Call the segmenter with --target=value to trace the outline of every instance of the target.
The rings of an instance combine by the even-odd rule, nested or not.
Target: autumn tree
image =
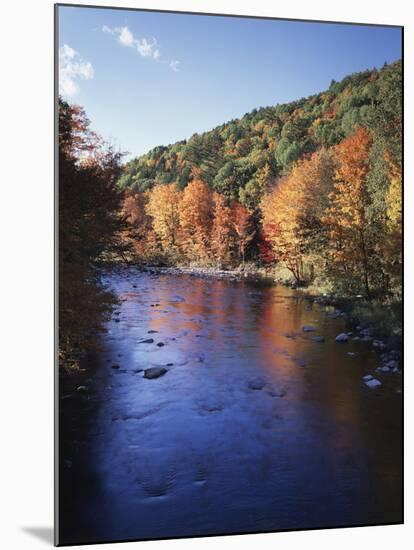
[[[224,264],[228,263],[230,259],[232,251],[233,240],[232,215],[230,207],[226,205],[226,200],[224,196],[218,193],[213,193],[213,202],[214,206],[210,245],[213,255],[218,262]]]
[[[332,153],[325,148],[309,157],[295,163],[289,173],[262,201],[263,229],[263,239],[272,246],[275,261],[281,262],[292,274],[297,282],[301,283],[314,277],[314,267],[316,263],[319,270],[323,269],[322,255],[328,232],[321,221],[328,204],[328,194],[332,190],[335,165],[335,160]]]
[[[147,214],[152,217],[152,226],[159,239],[163,252],[174,251],[178,243],[178,238],[180,218],[179,212],[180,208],[181,194],[176,185],[172,183],[170,184],[160,184],[155,186],[149,193],[148,203],[146,209]]]
[[[147,208],[149,196],[146,192],[127,193],[124,199],[122,207],[122,213],[128,225],[127,229],[124,233],[124,237],[127,242],[131,243],[136,255],[145,258],[154,244],[153,234],[152,219],[147,212]]]
[[[386,158],[389,165],[390,184],[385,199],[387,217],[386,221],[385,244],[384,250],[386,262],[385,269],[391,280],[392,291],[398,293],[401,285],[402,269],[402,212],[403,208],[402,199],[402,175],[401,166],[388,154]]]
[[[370,134],[365,128],[359,127],[353,134],[343,140],[336,148],[338,167],[335,174],[334,190],[329,196],[332,204],[327,211],[324,220],[330,231],[330,252],[331,272],[334,278],[340,281],[347,290],[356,290],[363,289],[367,297],[371,297],[371,285],[370,280],[373,257],[373,250],[375,238],[367,216],[367,208],[369,204],[369,197],[366,180],[369,169],[369,154],[372,143],[372,138]]]
[[[205,260],[208,256],[209,243],[212,219],[212,194],[207,184],[200,180],[192,180],[183,191],[179,215],[180,225],[183,231],[183,235],[182,248],[185,255],[189,258],[195,260],[200,259]]]
[[[247,209],[239,203],[235,202],[232,208],[232,224],[236,237],[236,244],[238,257],[244,267],[245,257],[248,246],[254,237],[255,233],[251,221],[251,217]]]
[[[59,144],[58,168],[59,172],[59,349],[61,365],[66,366],[76,363],[80,353],[93,343],[96,333],[102,330],[103,322],[108,316],[115,301],[114,296],[101,285],[98,267],[104,261],[123,258],[127,249],[121,235],[125,229],[124,219],[121,213],[122,195],[116,184],[121,172],[121,154],[116,152],[90,130],[89,121],[83,109],[59,99],[59,124],[58,128]]]
[[[264,197],[262,201],[261,206],[263,221],[263,229],[265,240],[270,244],[273,251],[275,260],[282,263],[292,274],[297,282],[303,282],[303,270],[304,254],[302,248],[302,242],[299,228],[298,217],[303,200],[303,190],[295,179],[295,175],[291,174],[279,182],[272,192]]]

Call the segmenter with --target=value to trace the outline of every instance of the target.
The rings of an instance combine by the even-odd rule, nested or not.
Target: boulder
[[[349,338],[349,336],[345,333],[341,333],[337,335],[335,340],[339,343],[343,343],[348,342]]]
[[[382,366],[381,366],[376,369],[379,372],[383,373],[387,373],[391,372],[391,368],[390,368],[386,365]]]
[[[154,379],[158,378],[162,376],[168,372],[166,368],[160,367],[150,367],[152,368],[145,369],[144,372],[144,378],[150,379]]]
[[[372,389],[378,387],[379,387],[382,385],[380,381],[377,379],[373,378],[369,380],[366,380],[365,382],[366,386]]]

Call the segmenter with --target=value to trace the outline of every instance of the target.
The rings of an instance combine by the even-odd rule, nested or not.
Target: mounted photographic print
[[[56,5],[56,250],[57,266],[56,465],[56,544],[65,545],[403,523],[402,193],[402,27],[82,6]]]

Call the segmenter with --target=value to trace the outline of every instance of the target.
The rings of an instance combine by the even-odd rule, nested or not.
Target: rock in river
[[[387,373],[392,372],[391,368],[386,365],[385,365],[378,367],[376,370],[379,372],[383,373]]]
[[[311,332],[315,331],[315,327],[314,327],[310,325],[304,325],[302,328],[303,332]]]
[[[372,346],[376,349],[382,350],[386,348],[386,347],[385,343],[380,340],[373,340]]]
[[[144,372],[144,378],[150,379],[154,379],[163,376],[168,370],[162,367],[150,367],[152,368],[145,369]]]
[[[347,342],[348,342],[349,338],[349,336],[345,333],[341,333],[336,336],[336,342],[342,343]]]
[[[143,343],[148,344],[150,344],[154,342],[154,339],[152,338],[147,338],[149,339],[145,339],[138,342],[138,343],[143,344]]]
[[[369,380],[365,380],[365,385],[372,389],[373,388],[375,388],[381,386],[381,382],[378,380],[374,378],[373,378]]]
[[[249,381],[248,386],[250,389],[255,390],[262,390],[266,384],[266,383],[263,379],[259,378]]]
[[[325,342],[325,338],[322,336],[315,336],[311,337],[312,342],[313,341],[322,343]]]

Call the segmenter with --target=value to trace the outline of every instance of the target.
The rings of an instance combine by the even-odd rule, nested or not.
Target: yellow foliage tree
[[[271,244],[275,259],[283,264],[293,275],[297,282],[302,282],[305,278],[305,259],[310,264],[308,277],[313,278],[313,265],[314,259],[311,255],[315,256],[321,247],[324,236],[324,230],[321,221],[326,205],[326,198],[333,185],[333,178],[335,167],[335,160],[329,151],[322,149],[320,152],[313,154],[311,158],[298,161],[294,164],[289,174],[279,182],[272,192],[265,196],[261,204],[264,239]]]
[[[220,263],[226,264],[230,260],[234,238],[232,234],[232,219],[230,207],[226,205],[226,200],[224,196],[216,192],[213,195],[213,202],[214,206],[212,227],[211,234],[211,250],[216,260]]]
[[[178,243],[179,224],[180,220],[179,212],[180,208],[181,193],[175,184],[157,184],[149,193],[149,197],[146,209],[148,214],[152,219],[152,226],[159,240],[164,251],[168,251],[175,248]]]
[[[232,225],[236,235],[236,241],[239,260],[241,260],[243,266],[244,266],[247,247],[254,237],[255,233],[251,222],[251,218],[248,210],[239,203],[236,202],[232,207]]]

